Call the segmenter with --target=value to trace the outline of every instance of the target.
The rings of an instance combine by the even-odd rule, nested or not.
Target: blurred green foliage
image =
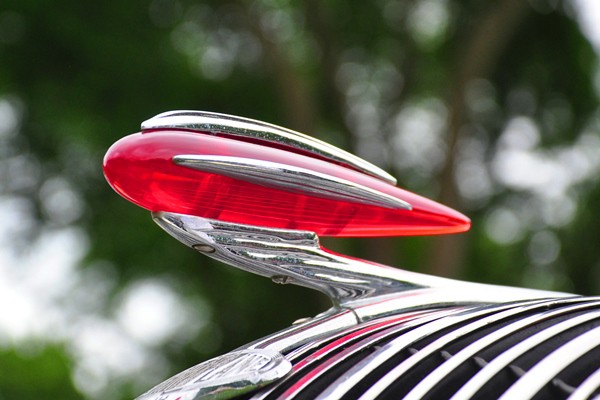
[[[201,322],[187,334],[141,346],[150,356],[134,370],[155,372],[108,375],[103,384],[71,341],[77,334],[58,336],[64,347],[50,344],[30,357],[18,349],[29,349],[29,340],[0,341],[0,398],[126,398],[137,395],[164,376],[284,327],[297,318],[315,314],[329,307],[326,299],[303,288],[277,286],[268,281],[218,265],[175,242],[154,225],[148,213],[123,200],[105,184],[101,168],[103,153],[117,139],[138,129],[140,122],[158,113],[176,109],[198,109],[246,116],[299,130],[351,150],[397,175],[401,186],[452,206],[473,217],[473,230],[466,235],[438,238],[324,240],[325,245],[335,250],[415,270],[492,283],[532,286],[591,294],[600,290],[598,233],[600,150],[597,89],[598,55],[582,32],[573,3],[547,0],[455,1],[448,0],[306,1],[267,0],[243,1],[141,0],[99,3],[66,1],[4,0],[0,6],[0,200],[16,200],[35,223],[23,225],[8,247],[24,252],[49,231],[81,227],[87,250],[73,273],[93,286],[104,287],[88,306],[68,290],[60,300],[70,304],[68,319],[76,329],[90,314],[121,327],[119,316],[127,295],[140,282],[165,282]],[[58,340],[48,331],[48,344]]]
[[[47,346],[37,350],[31,350],[31,344],[29,344],[28,352],[24,354],[13,349],[0,352],[0,367],[2,371],[0,378],[0,386],[1,390],[0,399],[40,399],[51,395],[61,399],[79,399],[80,395],[72,383],[70,375],[71,362],[65,354],[64,349],[56,346]]]

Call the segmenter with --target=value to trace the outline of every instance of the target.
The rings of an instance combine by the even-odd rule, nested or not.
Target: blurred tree
[[[297,318],[326,309],[327,300],[305,289],[275,286],[266,280],[217,265],[178,244],[153,225],[148,213],[124,201],[107,187],[101,173],[102,155],[115,140],[136,130],[142,120],[169,109],[200,109],[246,116],[294,128],[346,148],[394,172],[402,186],[450,205],[472,216],[474,224],[471,234],[451,237],[324,241],[333,249],[403,267],[481,281],[597,293],[600,250],[587,239],[595,232],[593,213],[600,208],[597,186],[600,149],[596,78],[598,56],[581,30],[574,4],[547,0],[503,0],[487,4],[474,1],[426,0],[331,1],[241,0],[216,1],[162,0],[74,4],[68,1],[4,0],[0,8],[0,212],[6,222],[0,236],[8,241],[4,248],[19,264],[45,249],[44,244],[66,231],[69,245],[53,251],[83,254],[73,262],[79,266],[57,279],[59,268],[48,270],[48,283],[62,290],[49,291],[43,284],[27,292],[42,305],[32,317],[48,329],[11,335],[11,316],[0,320],[9,340],[1,341],[0,366],[24,365],[33,372],[0,380],[0,394],[21,392],[40,376],[66,383],[67,369],[53,377],[45,371],[48,359],[72,360],[71,379],[84,398],[131,397],[169,374],[285,326]],[[27,348],[29,335],[65,343],[64,351],[51,346],[37,358],[26,359],[12,349]],[[0,273],[27,283],[41,270],[28,266],[19,273],[0,267]],[[71,398],[70,384],[47,384],[45,397]],[[63,316],[47,320],[46,306]]]

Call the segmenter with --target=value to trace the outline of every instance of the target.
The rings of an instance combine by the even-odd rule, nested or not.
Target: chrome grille
[[[378,342],[389,340],[397,335],[414,327],[440,318],[444,316],[463,311],[465,307],[456,307],[445,309],[407,313],[400,315],[377,319],[345,330],[300,347],[285,356],[294,364],[292,375],[280,382],[269,390],[263,391],[252,397],[253,400],[266,399],[291,396],[290,392],[298,392],[306,382],[311,384],[311,390],[314,390],[314,380],[306,378],[315,377],[319,374],[331,378],[332,374],[331,368],[358,352],[371,350]],[[356,344],[350,353],[343,351],[354,344]],[[323,375],[323,370],[327,370],[327,374]]]
[[[342,332],[334,337],[305,345],[286,355],[295,364],[292,374],[275,385],[254,395],[253,399],[308,398],[331,399],[432,399],[449,398],[453,400],[502,398],[537,399],[579,399],[590,398],[599,393],[600,377],[600,299],[575,297],[566,299],[538,300],[499,305],[472,307],[468,309],[449,309],[440,314],[431,313],[405,320],[390,318]]]

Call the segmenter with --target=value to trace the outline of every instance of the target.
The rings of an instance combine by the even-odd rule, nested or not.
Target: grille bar
[[[513,315],[540,307],[544,307],[552,304],[557,301],[542,301],[537,300],[517,304],[507,304],[499,306],[492,306],[469,311],[453,316],[445,317],[415,329],[393,340],[371,355],[367,357],[348,370],[344,376],[330,384],[328,388],[319,395],[316,399],[340,398],[345,395],[376,369],[400,352],[419,340],[423,339],[436,332],[454,325],[459,325],[473,319],[477,319],[473,324],[480,327],[497,319],[499,314]],[[446,336],[446,340],[453,340],[459,336],[456,329]],[[481,320],[486,321],[482,325]]]
[[[537,314],[518,320],[491,333],[477,340],[454,355],[448,360],[442,364],[433,371],[408,393],[404,400],[409,400],[420,399],[461,364],[465,362],[482,350],[491,345],[521,329],[531,326],[545,320],[569,313],[600,305],[600,302],[579,304],[568,307],[558,309]],[[600,317],[600,312],[596,312],[592,314],[586,314],[584,320]],[[562,324],[568,324],[569,320]]]
[[[600,311],[587,314],[579,315],[551,326],[528,338],[508,349],[489,362],[464,385],[460,390],[455,393],[451,400],[459,400],[471,398],[478,390],[503,369],[507,367],[517,358],[534,347],[547,340],[571,328],[600,317]]]
[[[411,319],[403,321],[403,323],[390,325],[361,340],[351,340],[347,342],[343,340],[346,335],[352,335],[358,328],[375,324],[375,320],[365,323],[360,326],[344,330],[342,334],[337,334],[333,337],[316,341],[316,345],[311,343],[299,348],[287,356],[294,364],[293,373],[268,390],[257,393],[251,400],[259,400],[279,397],[277,394],[290,389],[279,389],[282,387],[295,385],[299,381],[303,379],[303,370],[313,366],[319,362],[322,357],[314,355],[322,347],[327,347],[328,343],[340,339],[336,345],[327,348],[327,353],[334,353],[348,347],[352,351],[342,351],[347,357],[339,356],[326,360],[327,366],[326,370],[330,370],[348,357],[371,346],[380,341],[395,337],[403,332],[449,315],[465,312],[465,307],[437,310],[432,312],[420,313]],[[305,380],[290,393],[286,392],[287,398],[291,398],[300,392],[311,380]],[[303,363],[306,359],[309,363]]]
[[[518,398],[524,399],[532,397],[559,373],[578,358],[600,345],[600,326],[584,333],[555,350],[536,364],[518,380],[501,396],[499,400],[506,400]]]
[[[408,400],[446,398],[453,400],[496,398],[521,398],[535,400],[548,397],[575,400],[587,399],[600,393],[600,370],[596,371],[600,348],[600,298],[572,297],[568,298],[538,299],[500,304],[473,305],[400,314],[365,322],[317,337],[290,351],[285,357],[294,364],[292,372],[272,386],[255,393],[251,400],[331,399],[346,400],[359,398],[363,400],[404,398]]]
[[[477,320],[450,332],[434,341],[396,366],[377,381],[361,398],[361,400],[371,399],[375,398],[388,388],[391,384],[408,371],[426,358],[443,350],[445,346],[463,337],[494,323],[547,306],[543,303],[536,304],[516,307]],[[420,384],[416,385],[411,392],[407,395],[407,399],[419,399],[432,387],[428,378],[422,380]],[[514,332],[514,330],[528,323],[523,324],[522,320],[515,322],[516,326],[507,325],[499,330],[492,333],[491,336],[497,336],[497,332]],[[528,318],[530,323],[541,320],[540,316],[537,314]],[[441,379],[444,376],[437,376]],[[446,363],[450,363],[449,359]]]
[[[372,335],[329,358],[324,362],[317,366],[307,375],[301,378],[281,395],[278,399],[291,399],[301,394],[303,390],[313,382],[314,378],[326,374],[354,355],[371,347],[377,343],[396,336],[402,332],[410,329],[416,326],[420,326],[449,315],[464,311],[464,309],[455,309],[453,310],[446,310],[439,312],[435,312],[424,317],[410,321],[404,324],[398,325]],[[328,349],[330,353],[350,344],[345,338],[341,338],[335,345]],[[303,367],[310,366],[305,364]]]
[[[342,346],[359,340],[365,337],[384,329],[393,327],[399,324],[408,322],[423,315],[423,312],[414,313],[388,317],[382,320],[375,320],[349,328],[333,336],[318,340],[301,347],[291,352],[285,357],[289,360],[294,363],[292,374],[280,381],[277,386],[274,386],[267,390],[257,393],[251,400],[260,400],[269,397],[279,386],[284,385],[290,380],[296,379],[296,374],[301,374],[303,370],[308,369],[337,350]],[[432,316],[438,314],[438,312],[428,313]],[[426,317],[421,317],[429,319],[429,315]]]

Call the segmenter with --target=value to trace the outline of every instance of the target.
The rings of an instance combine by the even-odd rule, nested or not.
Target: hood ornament
[[[329,297],[337,308],[357,309],[408,293],[429,293],[433,287],[440,293],[454,292],[466,302],[495,302],[556,296],[560,293],[507,288],[462,282],[410,272],[332,253],[319,245],[319,236],[363,236],[426,235],[464,232],[470,228],[470,219],[456,211],[395,186],[395,179],[366,161],[308,136],[277,126],[243,118],[213,113],[190,111],[175,111],[161,114],[142,123],[142,132],[123,138],[110,148],[104,160],[104,172],[111,186],[125,198],[150,211],[156,223],[179,241],[208,256],[238,268],[267,277],[278,283],[294,283],[321,291]],[[373,313],[386,313],[386,308],[378,305]],[[444,300],[434,296],[436,305]],[[397,308],[399,304],[392,302],[389,307]]]

